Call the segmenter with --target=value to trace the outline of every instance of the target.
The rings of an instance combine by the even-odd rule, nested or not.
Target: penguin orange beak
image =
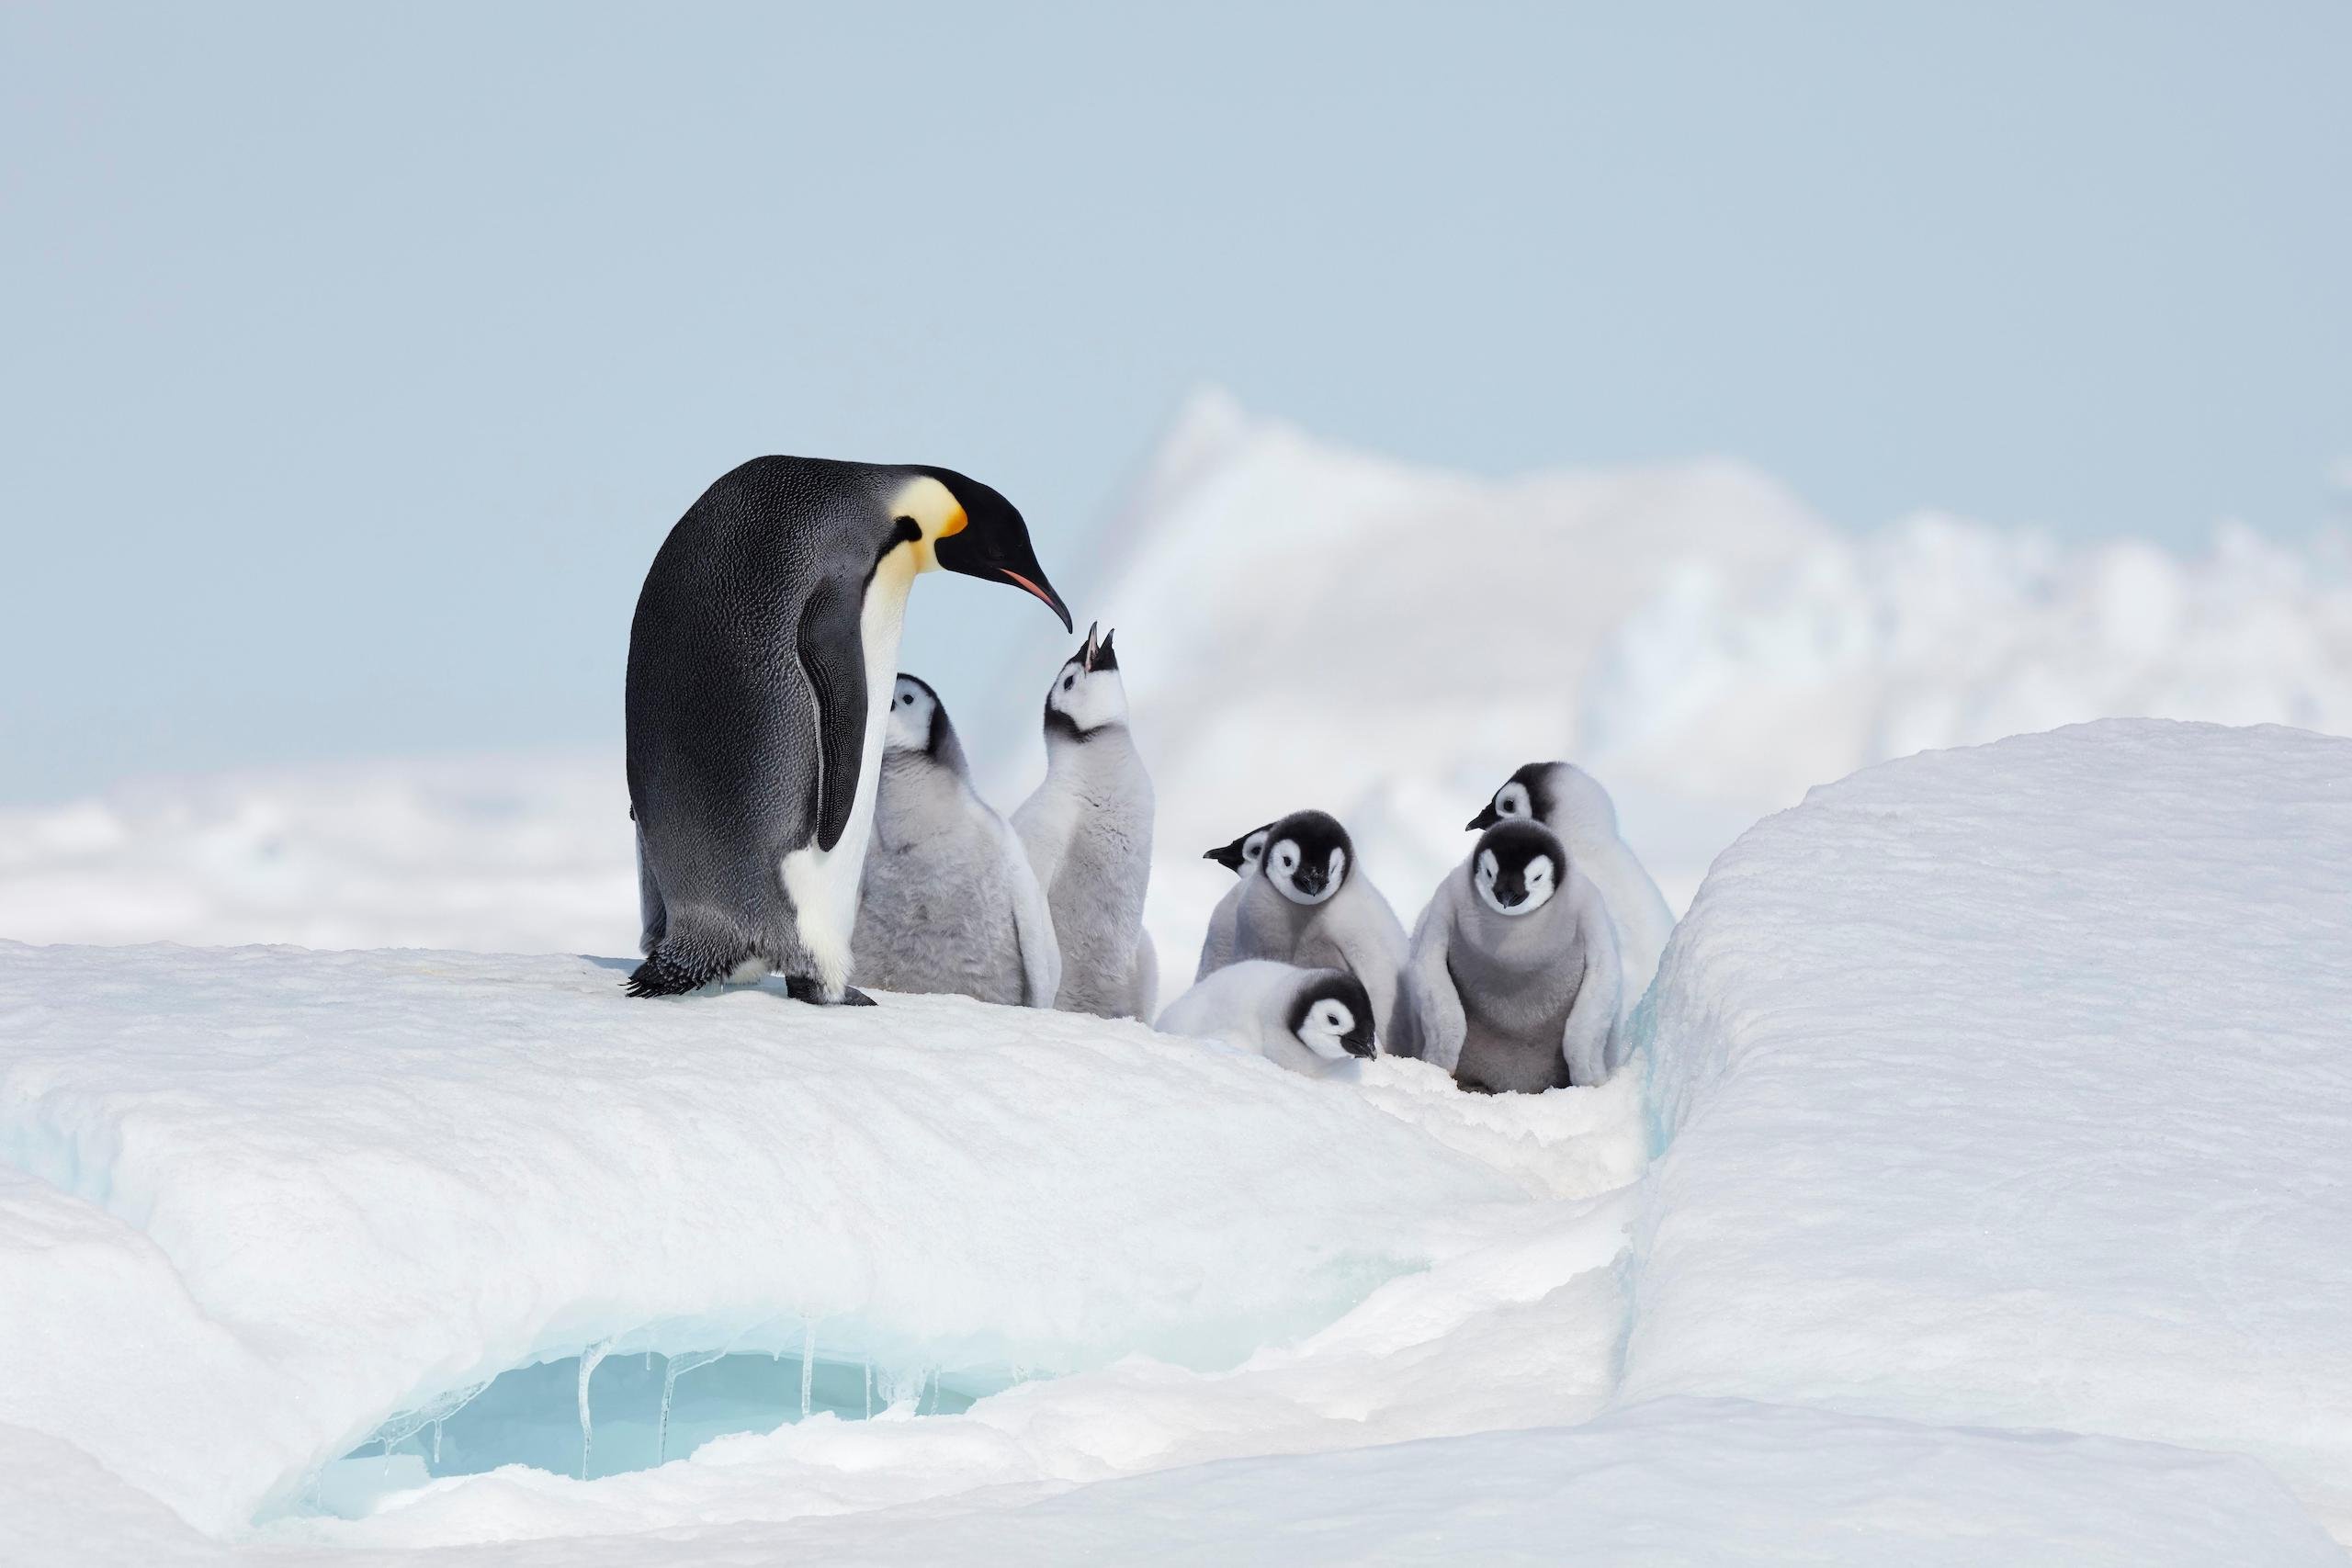
[[[1072,615],[1037,562],[1023,518],[1011,503],[990,488],[944,469],[924,469],[945,483],[966,511],[967,525],[939,537],[933,547],[933,558],[943,570],[1017,587],[1045,604],[1063,623],[1067,631],[1073,628]]]
[[[1075,629],[1071,615],[1057,592],[1047,583],[1031,579],[1008,568],[1000,570],[1000,575],[1005,581],[1039,599],[1063,621],[1066,630]]]

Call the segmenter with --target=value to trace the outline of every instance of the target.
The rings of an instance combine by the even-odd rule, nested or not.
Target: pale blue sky
[[[2147,5],[982,7],[49,6],[11,0],[0,31],[0,799],[50,798],[136,773],[341,754],[616,743],[628,607],[659,536],[709,478],[768,450],[949,464],[987,479],[1023,505],[1057,577],[1083,580],[1080,546],[1185,389],[1205,380],[1339,439],[1479,471],[1727,452],[1775,471],[1834,520],[1866,527],[1925,503],[2085,536],[2132,531],[2193,543],[2222,515],[2298,535],[2328,514],[2327,474],[2352,439],[2352,5]],[[909,663],[985,657],[1020,599],[963,582],[925,586]]]

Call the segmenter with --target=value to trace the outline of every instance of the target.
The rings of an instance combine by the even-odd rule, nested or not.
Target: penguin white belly
[[[830,852],[812,843],[784,856],[779,868],[782,884],[792,902],[800,942],[817,967],[817,978],[830,995],[847,986],[861,878],[872,828],[888,722],[898,672],[898,658],[907,597],[917,569],[911,549],[892,549],[878,565],[861,607],[860,636],[865,657],[867,707],[858,778],[843,834]]]

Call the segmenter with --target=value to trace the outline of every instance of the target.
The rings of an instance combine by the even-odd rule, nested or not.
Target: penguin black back
[[[758,961],[786,972],[795,995],[832,1001],[847,995],[849,931],[874,795],[873,778],[907,590],[914,575],[939,567],[1021,587],[1069,619],[1035,558],[1021,515],[995,491],[947,469],[770,456],[747,462],[715,481],[670,531],[649,570],[633,615],[626,694],[628,783],[644,865],[647,959],[629,985],[640,996],[688,991]]]

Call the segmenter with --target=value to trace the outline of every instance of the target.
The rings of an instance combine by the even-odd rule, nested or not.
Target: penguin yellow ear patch
[[[943,482],[924,474],[906,482],[890,501],[892,514],[911,517],[922,527],[924,541],[931,542],[957,533],[967,526],[968,520],[962,505]]]

